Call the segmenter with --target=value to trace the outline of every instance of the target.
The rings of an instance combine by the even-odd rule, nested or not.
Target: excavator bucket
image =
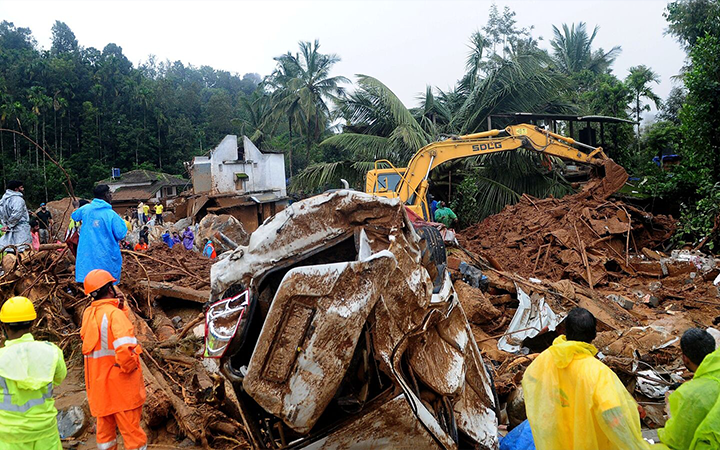
[[[616,192],[624,186],[628,179],[628,174],[624,168],[616,163],[611,159],[606,159],[603,164],[605,175],[602,181],[602,187],[601,192],[598,192],[604,200]]]

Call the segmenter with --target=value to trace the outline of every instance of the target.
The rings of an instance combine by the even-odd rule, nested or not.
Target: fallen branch
[[[146,287],[150,293],[157,297],[164,297],[180,299],[201,304],[205,304],[210,298],[210,290],[198,290],[190,288],[178,286],[169,282],[153,281],[148,279],[147,281],[143,280],[139,281],[139,285]]]

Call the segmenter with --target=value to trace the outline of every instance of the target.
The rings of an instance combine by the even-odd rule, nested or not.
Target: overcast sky
[[[415,106],[417,96],[428,84],[446,90],[463,74],[469,35],[486,24],[491,1],[220,1],[78,1],[0,0],[0,19],[11,21],[17,26],[29,27],[41,47],[50,48],[52,26],[55,20],[67,22],[82,46],[101,49],[110,42],[120,45],[125,55],[135,64],[154,54],[161,60],[177,60],[197,66],[204,65],[241,74],[252,71],[267,76],[274,68],[273,57],[297,48],[297,41],[320,39],[321,51],[336,53],[342,58],[333,73],[351,78],[358,73],[374,76],[390,87],[407,106]],[[601,27],[593,45],[606,49],[620,44],[622,50],[613,67],[613,72],[623,79],[632,65],[646,64],[661,76],[661,83],[653,89],[664,99],[673,85],[672,76],[677,75],[684,62],[685,54],[673,38],[664,35],[667,25],[662,15],[666,1],[648,0],[498,1],[498,7],[508,6],[517,13],[516,19],[520,27],[534,26],[533,36],[544,38],[540,45],[548,49],[553,24],[586,22],[591,30],[595,25]]]

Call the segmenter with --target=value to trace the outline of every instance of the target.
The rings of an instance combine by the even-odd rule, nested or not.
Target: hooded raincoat
[[[194,234],[191,230],[189,226],[185,231],[182,236],[183,240],[183,244],[186,249],[189,250],[193,250],[194,242]]]
[[[122,260],[119,243],[127,235],[127,228],[123,219],[111,209],[111,205],[103,200],[96,198],[90,203],[74,211],[71,216],[74,221],[83,221],[77,251],[76,271],[75,278],[77,283],[82,283],[89,272],[95,269],[102,269],[107,271],[119,282],[121,274]]]
[[[17,246],[19,251],[23,251],[27,249],[32,241],[28,210],[22,193],[11,190],[7,190],[0,201],[0,222],[3,226],[7,226],[8,230],[0,239],[0,249],[11,244]]]
[[[695,450],[720,448],[720,350],[717,350],[706,356],[699,366],[692,379],[681,386],[669,396],[670,417],[664,428],[658,430],[658,435],[662,443],[672,450],[688,449]]]
[[[576,341],[568,341],[563,334],[555,339],[552,346],[540,354],[527,369],[522,380],[528,420],[531,426],[536,448],[541,450],[565,449],[569,450],[648,449],[649,445],[641,436],[639,415],[637,405],[615,374],[595,357],[597,350],[592,344]]]
[[[162,235],[162,239],[165,244],[168,245],[169,248],[172,248],[174,245],[175,244],[170,234],[170,233],[167,232]]]
[[[215,259],[217,256],[214,246],[212,242],[208,241],[203,250],[203,255],[211,259]]]
[[[47,449],[56,448],[60,443],[56,418],[57,413],[53,396],[53,387],[59,385],[66,377],[67,371],[62,352],[56,345],[48,342],[34,340],[32,334],[28,333],[17,339],[6,341],[4,347],[0,348],[0,448],[4,448],[2,444],[9,444],[8,448],[23,447],[18,444],[41,441],[44,443],[55,442],[56,446]]]

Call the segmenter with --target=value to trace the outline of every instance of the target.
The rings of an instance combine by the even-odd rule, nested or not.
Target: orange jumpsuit
[[[82,352],[84,356],[86,389],[91,413],[97,420],[97,447],[102,450],[113,450],[117,449],[116,434],[116,426],[119,428],[127,450],[146,448],[147,436],[140,426],[141,414],[146,395],[139,356],[142,350],[134,334],[134,328],[127,316],[118,306],[118,299],[101,299],[94,302],[84,311],[81,332],[83,343]]]

